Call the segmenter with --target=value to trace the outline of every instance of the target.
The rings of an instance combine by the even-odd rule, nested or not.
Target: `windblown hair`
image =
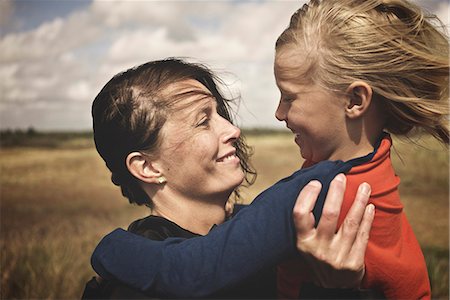
[[[449,144],[449,46],[448,39],[442,24],[436,16],[425,13],[417,6],[405,0],[312,0],[292,15],[288,28],[281,34],[276,43],[276,51],[287,45],[299,47],[298,54],[304,56],[309,63],[306,74],[297,74],[297,76],[306,76],[312,81],[333,92],[344,92],[350,83],[356,80],[363,80],[372,87],[375,101],[381,101],[386,113],[385,129],[393,134],[406,135],[414,129],[426,131],[445,144]]]
[[[92,109],[94,140],[98,152],[105,162],[112,174],[111,179],[114,184],[120,186],[123,196],[127,197],[130,203],[152,207],[151,200],[141,187],[138,181],[128,170],[126,164],[126,158],[130,152],[139,151],[150,154],[157,154],[161,142],[160,131],[171,114],[176,112],[174,105],[181,102],[189,96],[187,93],[176,92],[171,94],[164,92],[169,85],[189,79],[193,79],[203,84],[210,92],[216,100],[218,113],[232,123],[230,104],[233,100],[224,98],[217,85],[224,83],[210,71],[207,67],[200,64],[189,63],[177,58],[169,58],[164,60],[152,61],[115,75],[102,89],[93,102]],[[252,184],[256,176],[256,172],[248,161],[251,152],[242,136],[235,142],[236,154],[240,159],[242,168],[245,174],[245,180],[247,184]],[[237,189],[234,194],[239,198],[239,193]]]

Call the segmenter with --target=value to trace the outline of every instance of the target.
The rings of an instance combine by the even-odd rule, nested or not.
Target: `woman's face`
[[[194,92],[187,96],[175,105],[174,112],[169,117],[161,131],[162,142],[159,153],[159,161],[163,169],[162,173],[167,180],[164,189],[169,189],[176,195],[196,200],[213,201],[224,197],[228,198],[231,193],[244,180],[244,174],[240,166],[240,160],[235,154],[236,150],[233,144],[240,136],[240,130],[218,114],[216,108],[216,102],[210,93],[202,84],[195,80],[187,80],[168,87],[168,92]]]

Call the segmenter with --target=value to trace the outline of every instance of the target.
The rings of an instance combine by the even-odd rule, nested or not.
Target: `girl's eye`
[[[282,97],[281,101],[282,99],[282,103],[283,102],[289,103],[295,100],[295,98],[293,97]]]
[[[282,93],[281,97],[281,101],[284,102],[289,103],[295,100],[295,95],[283,95]]]

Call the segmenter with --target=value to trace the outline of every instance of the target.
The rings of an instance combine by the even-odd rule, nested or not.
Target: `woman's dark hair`
[[[130,69],[114,76],[102,89],[93,101],[92,110],[94,138],[97,151],[104,160],[112,174],[111,179],[114,184],[120,186],[123,196],[127,197],[130,203],[152,207],[151,200],[141,187],[138,181],[128,170],[126,164],[126,158],[130,152],[141,151],[149,153],[156,153],[160,144],[160,131],[169,116],[173,111],[173,105],[187,95],[185,94],[174,95],[163,92],[171,84],[191,79],[196,80],[205,86],[216,100],[218,114],[233,123],[230,111],[230,104],[233,100],[224,98],[217,85],[224,83],[213,74],[211,70],[204,65],[186,62],[176,58],[169,58],[164,60],[152,61]],[[251,152],[243,137],[234,142],[236,149],[236,154],[240,159],[242,168],[245,174],[245,182],[252,185],[257,174],[248,161]],[[239,193],[236,189],[235,194],[239,198]]]

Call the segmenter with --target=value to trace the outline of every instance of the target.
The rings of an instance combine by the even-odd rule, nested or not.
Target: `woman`
[[[97,149],[111,171],[113,182],[121,187],[123,195],[132,203],[143,204],[151,207],[151,216],[137,221],[130,225],[130,231],[155,240],[163,240],[169,237],[179,237],[188,238],[207,234],[213,226],[225,222],[225,206],[231,194],[243,181],[245,177],[249,183],[255,173],[247,162],[247,147],[240,135],[240,130],[230,123],[227,101],[222,97],[215,86],[212,74],[205,68],[175,60],[148,63],[115,76],[103,89],[96,98],[93,105],[94,136]],[[127,298],[135,293],[125,288],[112,288],[115,284],[104,282],[102,286],[103,296],[117,298]],[[246,296],[243,294],[233,291],[235,295]],[[268,290],[262,290],[262,295],[267,294]],[[271,278],[272,287],[275,281]]]
[[[233,228],[226,224],[215,226],[226,220],[225,206],[230,196],[245,179],[249,183],[255,173],[247,162],[247,148],[237,127],[232,125],[227,101],[221,94],[216,85],[217,78],[205,67],[173,59],[150,62],[117,75],[109,81],[96,98],[93,105],[94,137],[97,149],[111,171],[113,182],[121,187],[123,195],[129,199],[131,203],[144,204],[152,208],[152,216],[135,222],[130,226],[129,231],[153,240],[162,240],[170,248],[181,250],[182,256],[171,256],[168,248],[161,254],[170,256],[170,261],[160,267],[176,270],[167,272],[176,289],[150,285],[142,289],[149,297],[179,296],[190,297],[206,296],[210,297],[269,298],[275,297],[274,265],[285,256],[293,253],[295,249],[295,227],[291,215],[295,201],[280,201],[276,206],[273,201],[255,201],[254,209],[244,208],[233,220]],[[277,245],[284,245],[261,260],[261,270],[247,269],[245,263],[240,264],[240,277],[232,276],[238,270],[228,270],[225,264],[218,278],[216,270],[199,263],[195,273],[183,274],[185,263],[193,255],[198,258],[216,254],[215,249],[223,249],[224,257],[212,257],[226,262],[233,260],[235,253],[240,251],[239,244],[252,243],[260,250],[277,248]],[[259,225],[265,222],[255,222],[255,212],[273,213],[265,223],[271,239],[264,241],[252,241],[245,231],[246,224]],[[131,297],[131,290],[119,294],[114,282],[97,286],[94,281],[90,284],[107,291],[102,297]],[[211,250],[198,254],[190,245],[193,240],[199,240]],[[355,277],[361,278],[361,263],[344,284],[352,285]],[[131,287],[140,287],[140,282],[132,282],[135,275],[143,275],[140,270],[132,276],[123,273]],[[317,196],[317,188],[308,187],[303,194],[304,198]],[[313,230],[312,225],[306,221],[300,234],[310,234]],[[128,263],[124,252],[123,261],[108,262],[120,268]],[[224,239],[222,232],[236,231],[235,239]],[[105,278],[111,279],[109,272],[103,272],[98,264],[96,270]],[[140,252],[139,257],[153,259],[153,254]],[[300,184],[289,192],[296,197]],[[109,252],[97,255],[105,259],[113,253]],[[363,247],[357,247],[357,254],[364,253],[363,241]],[[354,217],[360,219],[362,214],[355,211]],[[202,290],[202,284],[207,282],[208,290]],[[306,176],[304,185],[314,177]],[[114,251],[116,255],[121,251],[119,245]],[[187,282],[176,282],[180,279],[190,278]],[[252,217],[245,220],[248,210]],[[183,287],[196,291],[194,295]],[[247,253],[247,258],[252,259],[252,253]],[[298,206],[301,215],[305,209]],[[283,239],[275,238],[274,232]],[[310,203],[315,204],[306,200],[301,204]],[[363,198],[359,204],[365,205]],[[242,232],[246,238],[241,240]],[[194,237],[207,235],[199,239]],[[319,266],[330,266],[326,263]]]

